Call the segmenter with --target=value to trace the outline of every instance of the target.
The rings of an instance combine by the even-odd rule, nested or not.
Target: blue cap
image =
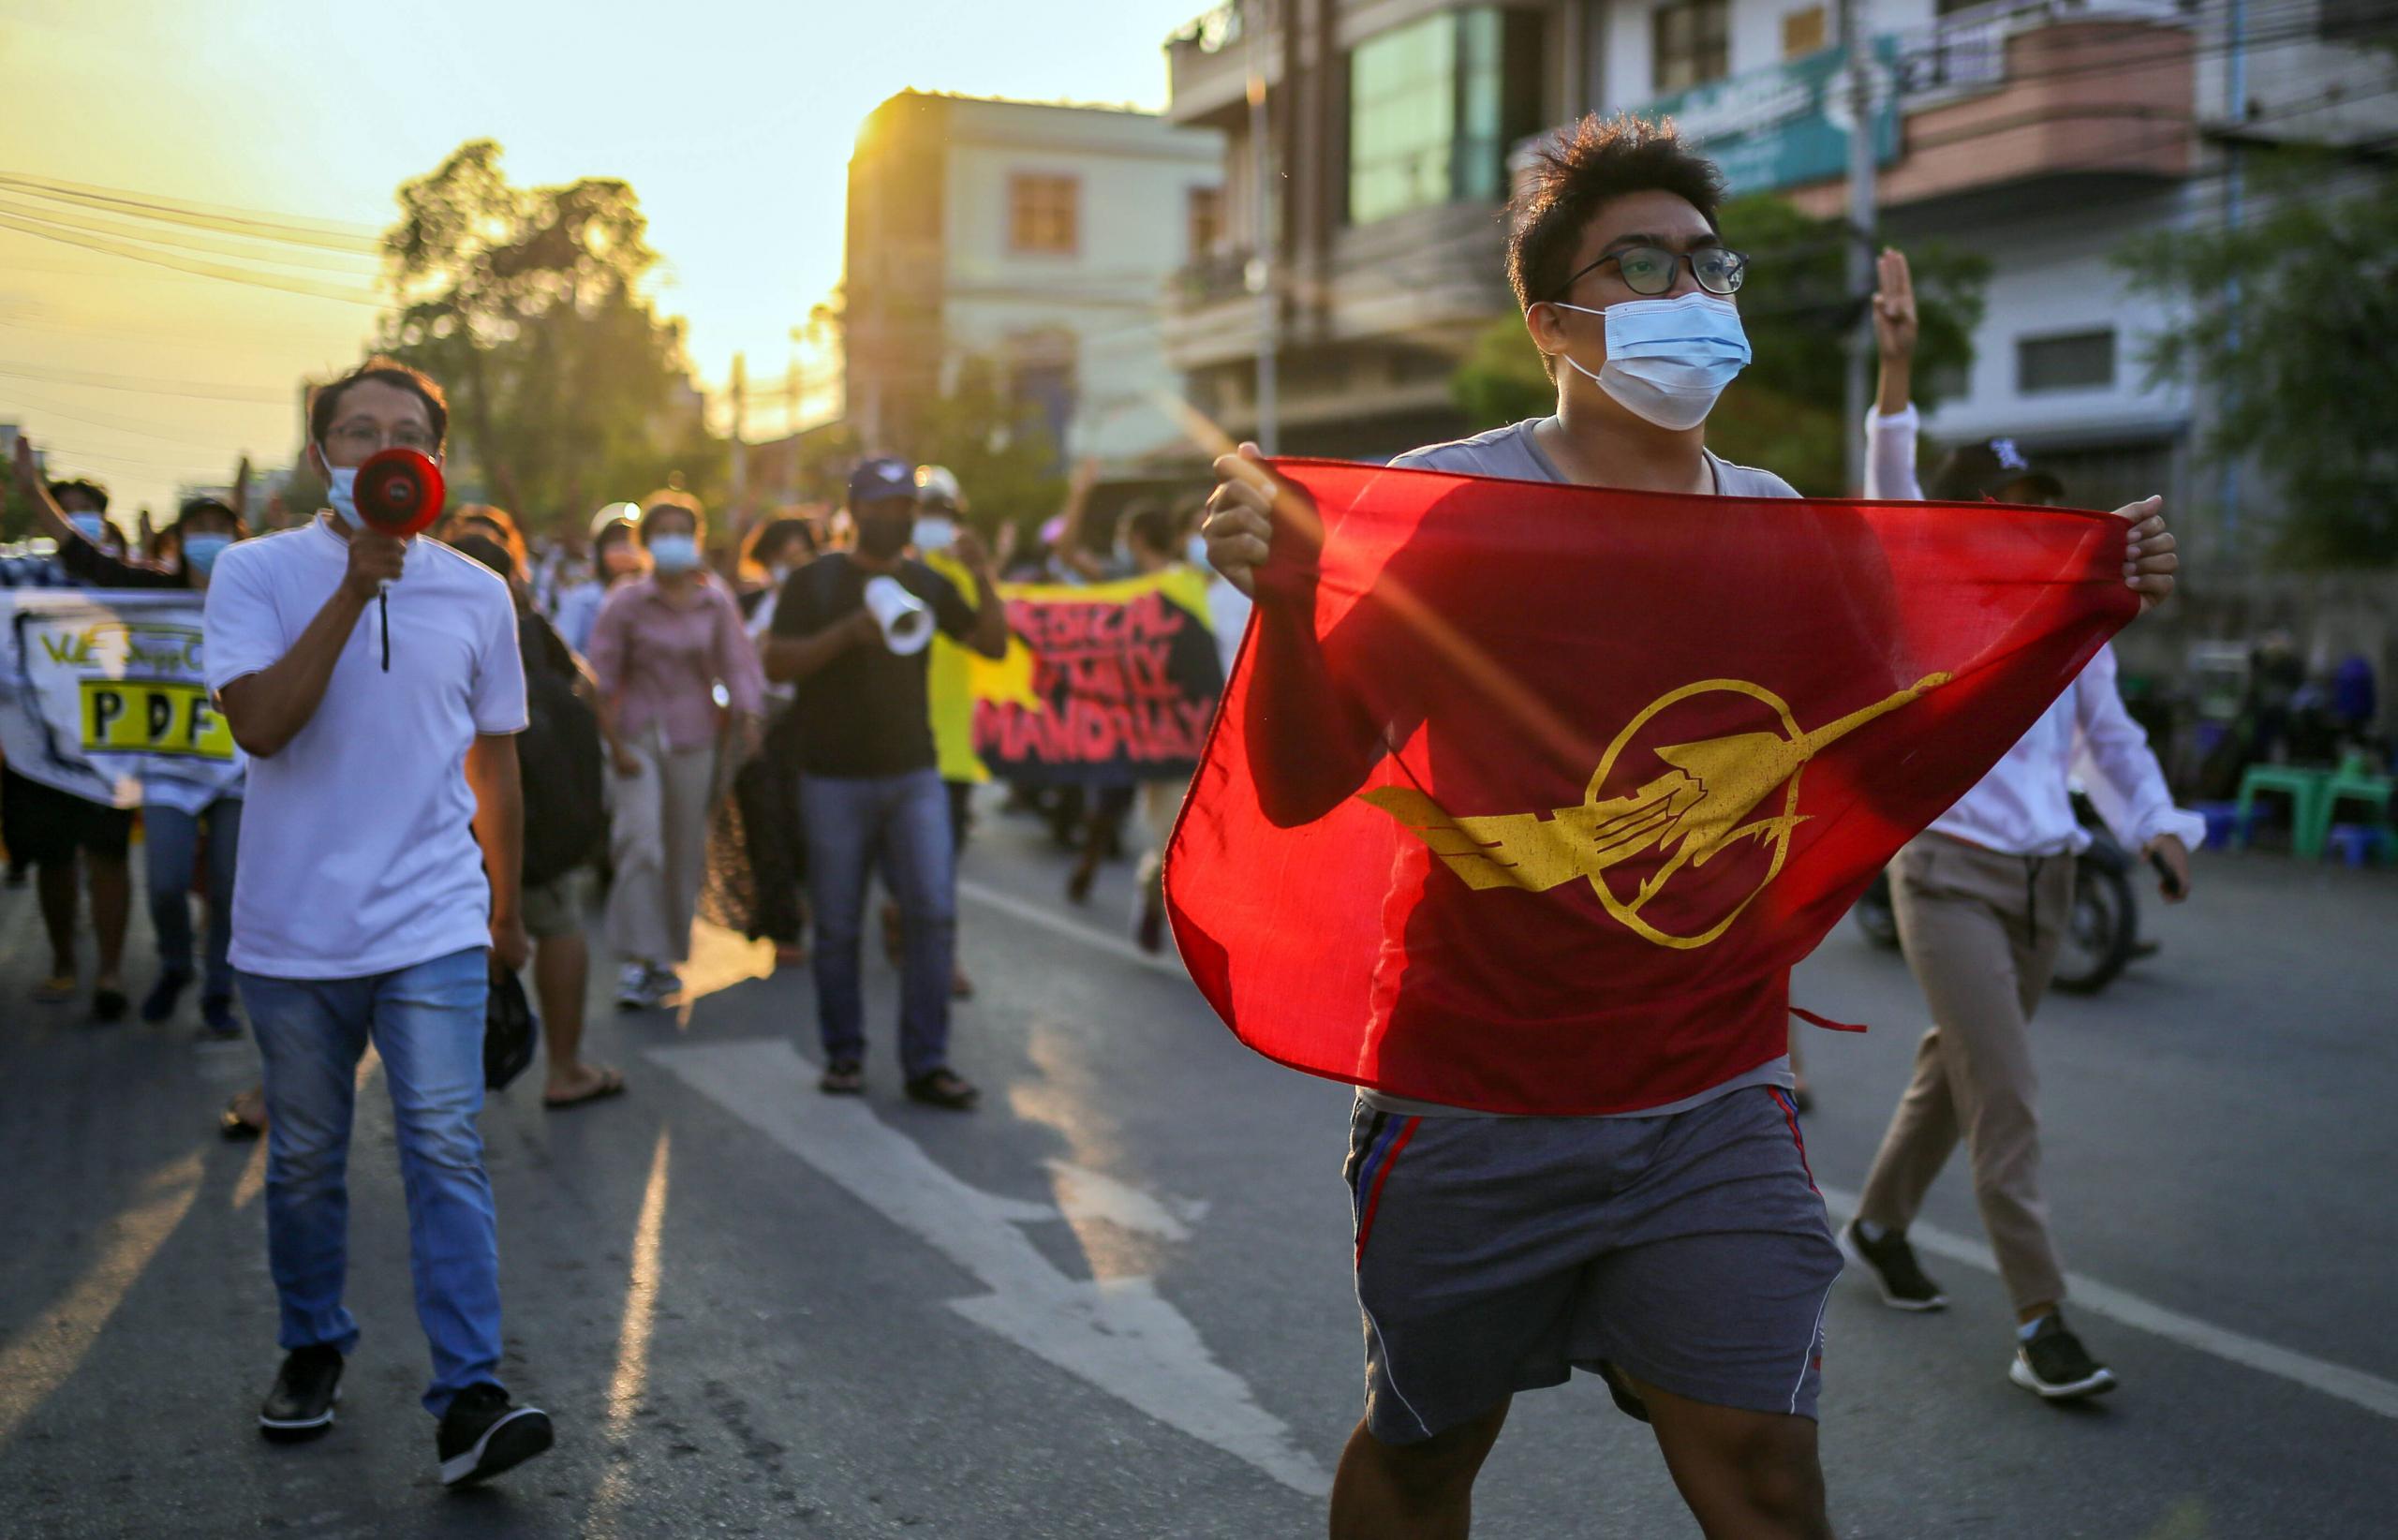
[[[861,461],[851,471],[848,485],[848,501],[853,507],[868,501],[903,497],[914,502],[917,496],[914,468],[912,463],[892,456],[874,456]]]

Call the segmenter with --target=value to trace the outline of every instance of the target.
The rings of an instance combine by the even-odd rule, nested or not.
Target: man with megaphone
[[[973,1106],[978,1092],[949,1067],[947,1049],[955,936],[955,870],[945,784],[940,777],[927,704],[928,644],[934,628],[991,659],[1004,656],[1009,633],[988,552],[970,529],[958,528],[951,554],[974,575],[972,602],[950,581],[907,554],[918,510],[914,467],[895,457],[862,461],[849,480],[849,506],[857,535],[855,548],[824,555],[786,580],[763,649],[766,675],[796,684],[795,708],[803,723],[801,795],[817,940],[814,960],[826,1094],[858,1094],[865,1088],[860,953],[867,876],[879,864],[899,898],[903,941],[900,1046],[908,1096],[958,1111]]]
[[[411,538],[438,516],[447,407],[438,386],[416,370],[379,357],[311,394],[309,461],[326,476],[332,508],[303,526],[231,546],[217,558],[204,613],[206,678],[252,767],[229,954],[263,1059],[269,1127],[265,1186],[271,1269],[280,1300],[279,1343],[288,1355],[259,1416],[270,1439],[313,1438],[331,1427],[343,1362],[360,1333],[343,1301],[348,1209],[346,1176],[358,1064],[370,1040],[386,1068],[407,1201],[414,1291],[434,1369],[422,1404],[437,1418],[437,1460],[445,1485],[481,1481],[549,1447],[547,1414],[513,1404],[497,1375],[502,1350],[495,1211],[476,1121],[484,1088],[482,1044],[490,967],[522,968],[529,948],[518,906],[522,812],[514,735],[527,725],[526,697],[509,589],[494,572],[437,541]]]

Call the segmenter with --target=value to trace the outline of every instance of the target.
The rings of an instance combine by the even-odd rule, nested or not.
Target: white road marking
[[[2398,1420],[2398,1384],[2361,1370],[2286,1349],[2154,1303],[2080,1274],[2065,1273],[2067,1301],[2074,1310],[2101,1315],[2230,1362],[2274,1375],[2390,1418]],[[1907,1228],[1907,1239],[1920,1251],[1994,1275],[1999,1271],[1994,1255],[1984,1242],[1917,1222]],[[1830,1187],[1819,1187],[1837,1226],[1855,1213],[1858,1196]]]
[[[1100,1220],[1131,1231],[1175,1242],[1187,1241],[1192,1237],[1190,1224],[1204,1217],[1207,1206],[1204,1200],[1162,1200],[1105,1175],[1056,1159],[1044,1162],[1052,1173],[1060,1211],[1070,1220]]]
[[[957,884],[960,896],[1003,911],[1018,919],[1139,967],[1179,979],[1188,975],[1177,955],[1168,953],[1154,955],[1144,952],[1132,942],[1003,891],[961,878]]]
[[[2287,1349],[2170,1309],[2083,1275],[2067,1273],[2068,1296],[2075,1307],[2235,1364],[2270,1374],[2398,1421],[2398,1384],[2361,1370]],[[1146,967],[1181,976],[1184,971],[1177,959],[1150,956],[1130,944],[1020,898],[978,884],[960,881],[961,894],[1052,932]],[[1997,1268],[1993,1254],[1983,1242],[1917,1222],[1909,1228],[1909,1238],[1924,1251],[1995,1275]],[[1821,1189],[1837,1222],[1854,1213],[1856,1195],[1827,1187]]]
[[[1215,1361],[1193,1325],[1143,1277],[1087,1281],[1063,1275],[1014,1225],[1058,1217],[1056,1209],[985,1193],[956,1177],[857,1100],[824,1098],[813,1088],[814,1072],[786,1041],[752,1040],[655,1048],[647,1056],[978,1279],[991,1293],[951,1303],[960,1314],[1168,1426],[1221,1449],[1299,1492],[1320,1498],[1329,1490],[1329,1474],[1293,1441],[1286,1425],[1258,1406],[1246,1383]]]

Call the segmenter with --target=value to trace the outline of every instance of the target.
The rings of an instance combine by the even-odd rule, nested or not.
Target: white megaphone
[[[893,576],[885,575],[871,578],[864,587],[863,601],[879,624],[888,649],[897,656],[911,656],[928,645],[933,633],[933,618],[930,610]]]

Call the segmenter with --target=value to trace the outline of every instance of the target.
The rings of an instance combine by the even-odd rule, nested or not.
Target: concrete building
[[[1095,455],[1107,475],[1125,476],[1177,452],[1185,440],[1172,407],[1180,382],[1160,350],[1160,326],[1167,286],[1221,241],[1222,151],[1218,136],[1130,111],[909,93],[887,99],[866,121],[850,168],[844,316],[845,417],[869,451],[910,453],[909,426],[915,406],[954,383],[969,358],[990,359],[1016,398],[1038,405],[1066,461]]]
[[[1464,428],[1447,382],[1471,338],[1514,306],[1501,278],[1501,166],[1527,134],[1591,110],[1669,112],[1724,165],[1736,193],[1776,190],[1821,215],[1844,210],[1847,126],[1837,12],[1828,0],[1252,0],[1205,15],[1169,41],[1173,120],[1225,132],[1227,212],[1222,248],[1192,270],[1164,335],[1193,403],[1236,434],[1252,432],[1260,306],[1245,287],[1252,253],[1271,255],[1284,451],[1378,457]],[[2192,485],[2188,450],[2210,405],[2148,383],[2139,360],[2148,336],[2172,319],[2154,302],[2131,294],[2110,258],[2136,232],[2216,224],[2231,215],[2231,147],[2266,140],[2384,146],[2398,124],[2392,55],[2358,40],[2391,22],[2382,0],[1859,0],[1875,63],[1880,240],[1900,245],[1932,239],[1989,256],[1993,267],[1973,368],[1926,424],[1940,440],[2010,434],[2057,467],[2087,501],[2165,489],[2187,508],[2219,500],[2224,487]],[[1272,198],[1256,200],[1245,90],[1252,69],[1265,80]]]

